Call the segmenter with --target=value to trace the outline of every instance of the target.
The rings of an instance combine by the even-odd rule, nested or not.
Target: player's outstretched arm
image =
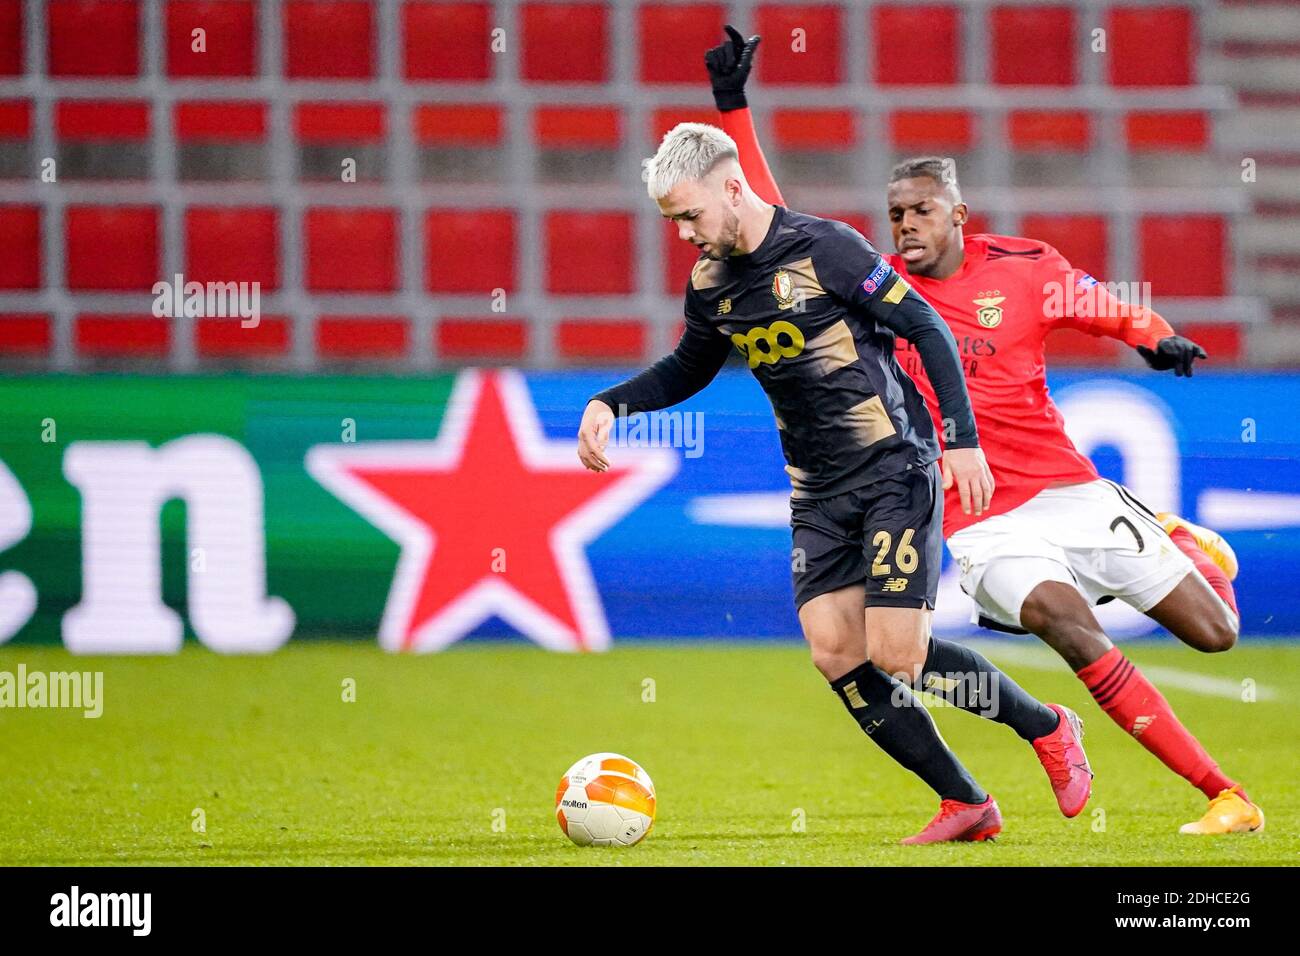
[[[674,351],[632,378],[597,394],[588,402],[579,428],[577,453],[581,463],[591,471],[604,472],[611,466],[605,452],[615,417],[665,408],[687,400],[710,383],[724,364],[730,348],[728,341],[715,333],[707,324],[692,319],[688,310],[685,329]]]
[[[983,452],[978,446],[978,435],[956,343],[947,325],[932,307],[910,287],[895,308],[880,320],[883,325],[909,341],[917,351],[937,397],[944,425],[944,452],[941,465],[944,490],[956,486],[964,513],[981,515],[989,506],[994,489],[994,481]]]
[[[786,205],[759,144],[752,116],[747,105],[744,89],[761,38],[755,34],[746,41],[734,27],[726,25],[728,40],[706,52],[705,61],[710,77],[715,103],[720,113],[722,127],[737,143],[740,164],[752,189],[766,202],[782,206]]]
[[[1208,358],[1206,351],[1198,344],[1177,334],[1163,317],[1148,307],[1120,300],[1091,275],[1072,268],[1060,253],[1048,246],[1049,252],[1043,259],[1045,292],[1047,296],[1045,312],[1052,327],[1071,327],[1095,336],[1114,338],[1134,348],[1152,369],[1160,371],[1173,370],[1176,376],[1192,376],[1194,361]]]

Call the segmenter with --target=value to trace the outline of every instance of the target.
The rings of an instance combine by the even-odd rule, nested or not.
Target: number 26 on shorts
[[[897,570],[905,574],[915,572],[919,565],[919,554],[911,543],[916,529],[908,528],[900,536],[893,551],[893,559],[897,566]],[[893,569],[887,560],[894,543],[892,534],[886,530],[879,530],[872,536],[872,546],[878,549],[872,563],[870,572],[873,577],[892,574]]]

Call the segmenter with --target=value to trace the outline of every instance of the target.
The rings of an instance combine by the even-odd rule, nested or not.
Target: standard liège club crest
[[[795,303],[795,285],[792,277],[786,270],[781,269],[775,273],[772,284],[772,292],[777,301],[778,307],[783,310],[791,308]]]
[[[989,328],[995,328],[1001,323],[1003,316],[1003,311],[1000,306],[1006,297],[999,294],[998,289],[974,299],[973,303],[980,307],[976,314],[977,320],[982,327]]]

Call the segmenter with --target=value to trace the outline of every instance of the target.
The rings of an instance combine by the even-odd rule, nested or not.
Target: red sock
[[[1188,556],[1213,590],[1231,609],[1240,618],[1235,598],[1235,592],[1230,580],[1220,567],[1200,548],[1191,532],[1184,527],[1178,526],[1170,533],[1170,537],[1183,553]]]
[[[1115,646],[1106,653],[1076,673],[1101,707],[1125,732],[1130,734],[1170,769],[1187,780],[1211,799],[1238,784],[1225,776],[1199,742],[1181,723],[1162,694]]]

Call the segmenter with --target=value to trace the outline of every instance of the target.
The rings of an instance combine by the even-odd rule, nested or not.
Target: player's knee
[[[1228,609],[1224,608],[1221,613],[1213,615],[1199,622],[1197,648],[1208,653],[1218,653],[1232,649],[1237,642],[1239,630],[1237,621]]]
[[[827,647],[818,647],[815,643],[812,647],[812,662],[814,666],[828,682],[832,682],[853,670],[864,662],[865,656],[860,650],[856,655],[845,650]]]
[[[834,681],[863,663],[865,659],[865,644],[860,640],[855,640],[838,628],[805,629],[805,637],[809,644],[813,666],[829,681]]]
[[[923,645],[920,649],[911,648],[889,647],[875,651],[871,658],[873,664],[882,671],[908,684],[914,683],[924,666],[927,648]]]

